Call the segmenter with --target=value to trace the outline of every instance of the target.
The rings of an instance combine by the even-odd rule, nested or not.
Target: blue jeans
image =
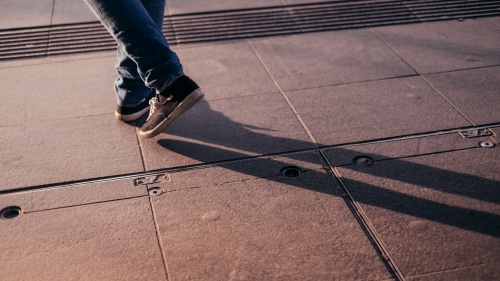
[[[116,66],[118,78],[115,82],[115,87],[118,105],[129,107],[139,104],[153,89],[161,91],[171,84],[174,80],[183,75],[183,69],[178,57],[170,48],[162,32],[162,27],[164,14],[165,0],[84,0],[108,31],[118,43],[117,60]]]

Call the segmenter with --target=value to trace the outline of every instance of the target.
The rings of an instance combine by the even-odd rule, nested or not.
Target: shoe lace
[[[149,120],[153,114],[156,108],[156,105],[158,101],[157,97],[154,97],[149,101],[150,109],[149,115],[146,121],[150,121]]]

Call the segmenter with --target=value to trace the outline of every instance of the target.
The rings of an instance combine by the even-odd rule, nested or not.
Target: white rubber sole
[[[205,96],[201,89],[196,89],[183,100],[179,105],[164,121],[159,124],[154,128],[148,131],[139,131],[140,138],[151,138],[161,133],[180,116],[201,100]]]

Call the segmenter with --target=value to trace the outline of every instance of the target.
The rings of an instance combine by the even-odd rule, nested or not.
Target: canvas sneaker
[[[180,116],[203,98],[204,94],[195,82],[186,76],[183,76],[178,79],[173,84],[150,100],[150,113],[146,122],[141,128],[139,133],[141,138],[151,138],[161,133],[174,121]]]
[[[118,105],[115,112],[115,118],[118,120],[128,122],[136,120],[142,116],[149,111],[150,107],[149,101],[156,96],[155,91],[154,89],[141,103],[135,106],[131,107],[126,107]]]

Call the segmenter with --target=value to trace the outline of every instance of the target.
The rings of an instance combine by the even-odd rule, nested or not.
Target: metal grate
[[[500,1],[459,0],[455,1],[427,0],[403,1],[388,0],[382,1],[331,1],[319,3],[282,6],[176,15],[165,18],[163,33],[171,45],[284,35],[312,32],[371,27],[400,24],[496,16],[500,16]],[[0,30],[0,60],[4,60],[111,50],[117,49],[115,41],[97,21],[87,23],[69,24]]]

